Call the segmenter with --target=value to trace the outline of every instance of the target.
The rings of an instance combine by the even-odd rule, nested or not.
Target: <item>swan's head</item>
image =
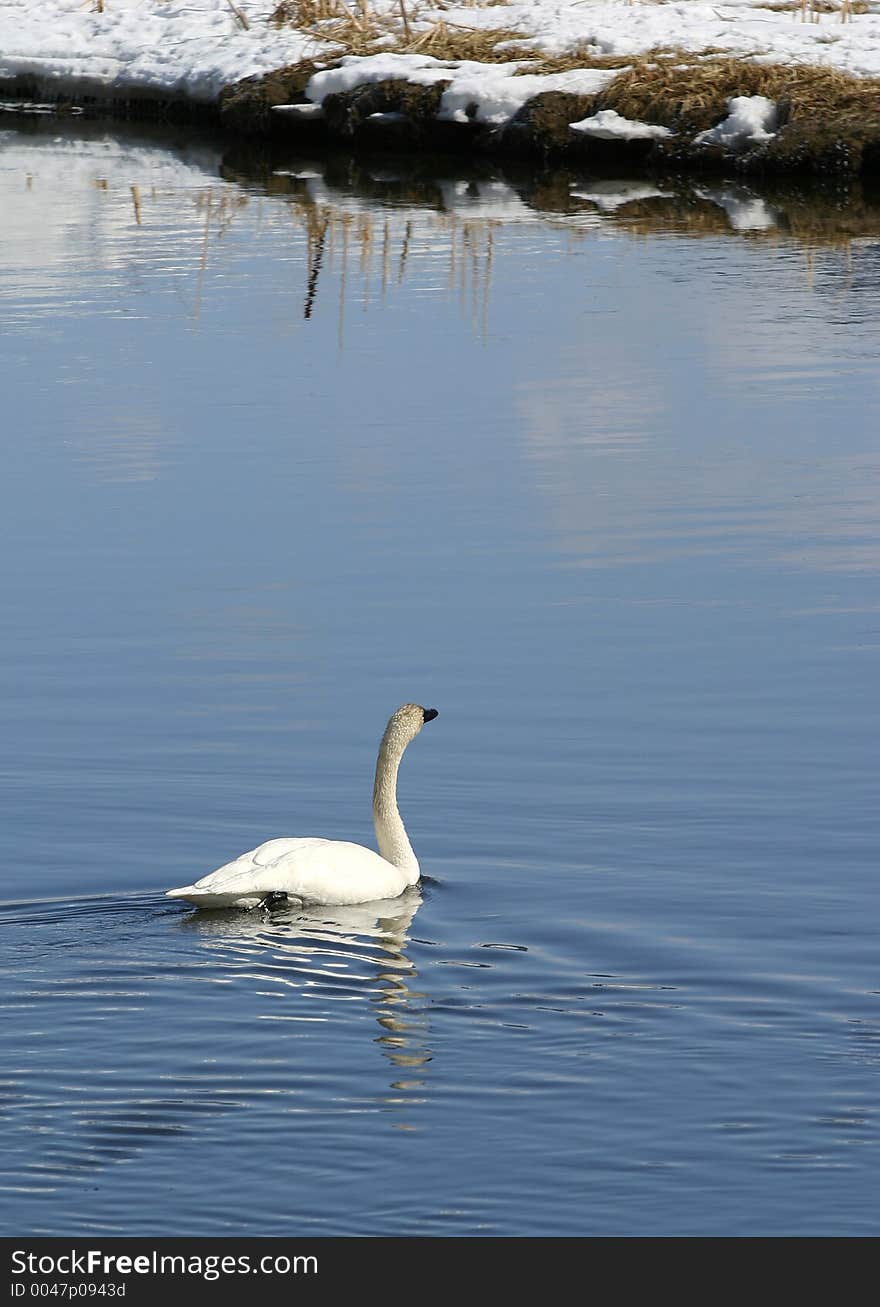
[[[432,720],[438,716],[438,710],[407,702],[397,709],[389,720],[383,738],[383,744],[393,744],[402,751],[421,730],[425,723]]]

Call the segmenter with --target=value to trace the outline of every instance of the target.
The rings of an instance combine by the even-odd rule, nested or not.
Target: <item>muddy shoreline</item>
[[[317,66],[308,61],[225,86],[216,101],[208,102],[143,93],[108,94],[105,87],[86,83],[61,89],[29,79],[0,82],[0,101],[41,103],[59,113],[115,120],[191,124],[218,128],[231,137],[308,151],[334,149],[450,155],[463,160],[518,160],[547,165],[569,165],[594,171],[717,173],[746,177],[798,175],[819,179],[880,177],[880,82],[860,83],[817,68],[774,70],[788,80],[778,101],[779,126],[772,139],[735,150],[696,142],[696,137],[719,120],[729,96],[752,93],[768,71],[748,63],[728,60],[707,94],[687,83],[678,88],[670,72],[665,87],[641,85],[631,75],[614,100],[618,82],[593,97],[552,90],[533,96],[506,124],[442,121],[437,115],[444,82],[424,87],[400,79],[369,83],[327,97],[321,107],[308,104],[305,89]],[[670,128],[671,135],[663,139],[604,139],[575,132],[569,124],[620,102],[622,92],[626,106],[643,100],[645,121]]]

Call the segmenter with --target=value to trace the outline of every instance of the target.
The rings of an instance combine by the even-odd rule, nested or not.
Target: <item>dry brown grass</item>
[[[402,52],[424,53],[441,60],[469,60],[486,63],[505,63],[515,59],[526,59],[537,58],[539,54],[530,47],[523,47],[525,52],[521,54],[519,46],[515,52],[497,47],[512,41],[523,42],[523,34],[517,30],[500,28],[489,30],[468,27],[439,20],[425,30],[413,35],[412,40],[397,47]]]
[[[539,51],[527,49],[521,56],[519,51],[509,57],[528,59],[534,61],[517,71],[524,74],[552,74],[583,69],[625,70],[630,68],[640,72],[651,71],[658,66],[670,67],[674,66],[687,67],[699,65],[701,61],[728,55],[722,47],[707,47],[698,52],[686,51],[679,47],[654,47],[640,54],[622,55],[597,55],[587,47],[576,47],[557,55],[547,55]]]
[[[585,47],[577,47],[558,55],[548,55],[533,49],[518,47],[515,52],[507,51],[507,58],[531,60],[528,65],[517,70],[519,74],[536,74],[547,75],[583,69],[605,69],[609,70],[629,68],[637,64],[651,66],[659,60],[675,58],[681,60],[694,58],[676,50],[661,48],[654,49],[641,56],[597,55]]]
[[[276,27],[291,26],[309,33],[319,40],[344,46],[344,53],[361,53],[381,35],[384,27],[371,11],[368,0],[281,0],[268,21]]]
[[[399,0],[399,13],[376,14],[371,8],[368,0],[282,0],[268,20],[275,26],[292,26],[310,33],[317,39],[339,46],[341,54],[363,55],[385,51],[426,54],[441,60],[469,60],[488,63],[508,62],[513,58],[540,58],[539,52],[527,45],[522,31],[506,28],[486,30],[448,22],[441,18],[426,25],[409,0]],[[522,44],[524,53],[496,49],[511,40]]]
[[[290,26],[309,33],[320,40],[332,40],[330,33],[338,29],[350,29],[353,39],[361,40],[375,34],[371,13],[367,4],[348,3],[344,0],[282,0],[268,18],[269,23],[276,27]]]
[[[277,27],[289,25],[312,27],[316,22],[339,16],[337,0],[282,0],[268,18],[269,23]]]
[[[713,56],[695,61],[691,54],[686,67],[667,58],[651,63],[640,59],[614,79],[596,98],[597,107],[614,109],[624,117],[667,125],[679,132],[694,133],[709,128],[724,117],[729,98],[741,95],[762,95],[777,102],[788,123],[834,121],[837,131],[850,125],[855,127],[880,116],[880,78],[855,78],[829,68],[775,64],[755,64],[729,56]]]
[[[835,14],[842,17],[847,14],[863,14],[871,12],[871,4],[864,0],[765,0],[765,2],[755,6],[775,12],[790,12],[804,14],[806,22],[810,14],[826,15]]]

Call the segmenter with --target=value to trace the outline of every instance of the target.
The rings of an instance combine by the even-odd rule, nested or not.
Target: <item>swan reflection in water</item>
[[[432,1060],[427,1045],[426,995],[414,987],[418,972],[406,951],[411,923],[424,898],[415,886],[393,899],[353,905],[312,907],[284,906],[273,909],[201,911],[185,916],[180,927],[193,931],[233,966],[236,977],[260,981],[259,993],[288,997],[296,990],[296,1011],[270,1010],[266,1019],[325,1023],[342,1015],[339,999],[364,1000],[373,1005],[380,1032],[375,1038],[394,1069],[416,1071]],[[419,1079],[393,1080],[391,1089],[407,1092],[408,1098],[389,1100],[413,1103],[411,1093],[423,1085]]]

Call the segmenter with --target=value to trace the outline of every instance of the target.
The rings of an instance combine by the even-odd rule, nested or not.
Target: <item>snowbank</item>
[[[250,25],[245,30],[226,0],[105,0],[103,13],[93,12],[87,0],[0,0],[0,79],[35,79],[47,93],[56,88],[101,87],[115,94],[138,92],[211,101],[226,83],[306,58],[325,48],[301,32],[269,26],[266,6],[235,0]]]
[[[746,145],[769,140],[776,134],[778,117],[775,103],[763,96],[741,96],[731,98],[728,102],[728,116],[714,127],[699,134],[694,139],[696,144],[719,145],[732,149],[739,149]]]
[[[211,101],[226,83],[325,53],[334,48],[301,32],[270,24],[271,0],[222,0],[106,0],[100,14],[84,0],[0,0],[0,79],[33,78],[45,87],[100,86],[115,94],[137,91]],[[750,0],[707,1],[689,0],[665,4],[642,0],[513,0],[508,4],[418,11],[419,19],[473,28],[513,28],[522,31],[531,43],[553,54],[583,46],[596,54],[633,55],[661,47],[698,52],[711,48],[765,61],[820,64],[859,76],[880,76],[880,4],[843,22],[837,12],[817,15],[819,22],[802,22],[799,10],[772,10]],[[485,122],[494,122],[519,105],[509,74],[493,64],[471,72],[476,84],[466,87],[464,72],[459,79],[461,103],[451,94],[448,113],[462,112],[464,96],[470,95],[481,104]],[[398,14],[398,0],[373,0],[374,13]]]
[[[521,62],[494,65],[467,61],[443,61],[423,55],[386,53],[364,58],[353,56],[342,58],[339,66],[316,74],[308,84],[306,93],[310,101],[321,104],[328,95],[350,90],[357,86],[400,78],[422,86],[445,81],[451,82],[441,97],[439,117],[443,121],[466,122],[470,120],[490,124],[500,124],[509,120],[527,101],[540,92],[555,90],[587,95],[594,95],[615,76],[617,71],[586,69],[540,76],[522,72],[528,65]]]
[[[570,124],[571,129],[582,134],[608,140],[664,139],[673,135],[672,131],[665,127],[632,120],[623,117],[613,110],[602,110],[594,115]]]

